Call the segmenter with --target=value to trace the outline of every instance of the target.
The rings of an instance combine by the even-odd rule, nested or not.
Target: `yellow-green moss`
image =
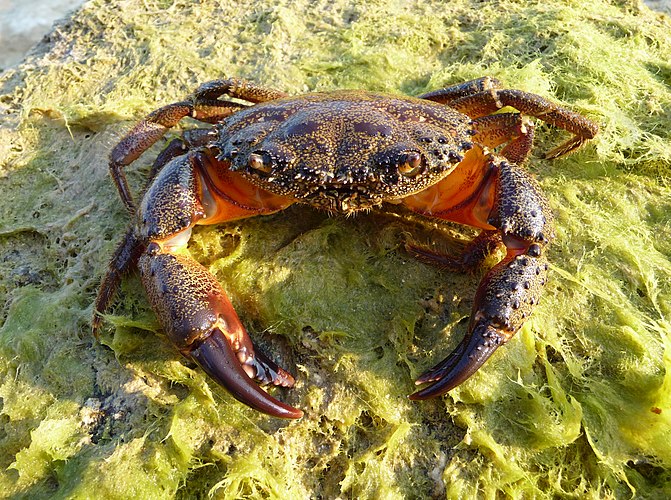
[[[51,34],[22,65],[0,76],[0,481],[0,491],[16,498],[313,497],[622,497],[671,497],[671,20],[629,1],[481,2],[471,0],[351,4],[340,0],[227,2],[93,0]],[[469,233],[385,212],[345,219],[297,206],[275,215],[197,231],[189,250],[219,276],[256,342],[298,377],[296,388],[278,395],[307,412],[301,421],[286,424],[243,407],[180,357],[161,335],[136,278],[127,279],[99,344],[91,338],[89,320],[97,284],[127,219],[107,173],[106,156],[113,143],[144,113],[182,97],[201,82],[224,76],[240,76],[295,93],[307,90],[354,87],[414,94],[483,75],[495,76],[507,84],[557,100],[601,123],[602,130],[595,142],[568,159],[550,162],[534,157],[528,164],[548,193],[557,216],[558,237],[550,252],[553,270],[547,291],[528,325],[471,380],[439,401],[410,403],[413,378],[447,354],[463,336],[478,278],[437,271],[406,257],[401,244],[407,233],[453,251]],[[137,191],[157,146],[128,171]],[[536,152],[547,151],[561,133],[540,125]]]

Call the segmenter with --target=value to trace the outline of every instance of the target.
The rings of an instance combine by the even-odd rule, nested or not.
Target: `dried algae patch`
[[[631,2],[423,2],[419,5],[332,2],[131,2],[88,2],[71,20],[58,26],[22,65],[0,76],[0,480],[0,492],[13,498],[312,497],[671,497],[671,21]],[[441,272],[410,259],[401,249],[406,234],[454,251],[470,233],[392,212],[345,219],[297,206],[272,216],[197,231],[189,250],[219,277],[258,344],[298,377],[297,387],[278,396],[307,411],[304,419],[290,424],[265,417],[238,404],[166,344],[135,277],[128,278],[99,345],[89,336],[91,306],[99,279],[127,220],[107,173],[106,156],[113,143],[139,117],[160,105],[180,99],[200,82],[224,76],[241,76],[292,92],[345,87],[414,94],[487,74],[519,88],[557,100],[601,123],[602,132],[595,142],[568,159],[548,163],[539,156],[557,142],[559,131],[539,126],[536,155],[529,163],[550,197],[557,219],[558,241],[551,247],[552,273],[547,292],[526,327],[471,380],[441,400],[417,403],[406,400],[416,376],[451,351],[464,333],[478,277]],[[156,148],[128,170],[137,192]]]

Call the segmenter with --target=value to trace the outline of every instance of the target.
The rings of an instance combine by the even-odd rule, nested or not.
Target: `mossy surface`
[[[216,2],[129,0],[125,2],[93,0],[53,32],[23,64],[0,77],[0,493],[13,498],[312,497],[392,498],[397,497],[671,497],[671,21],[633,2],[596,0],[589,2],[389,2],[294,1]],[[220,278],[258,345],[298,377],[296,388],[275,393],[307,414],[292,424],[263,416],[238,403],[186,361],[163,338],[136,277],[128,278],[98,344],[90,335],[91,304],[109,258],[128,221],[107,172],[106,156],[115,142],[142,114],[183,97],[203,81],[237,75],[293,93],[346,87],[415,94],[484,75],[555,100],[600,122],[603,131],[591,145],[567,159],[549,162],[539,157],[560,140],[561,132],[539,125],[536,154],[528,163],[549,196],[557,218],[557,242],[549,249],[553,272],[546,293],[525,328],[469,381],[440,400],[416,403],[406,400],[417,375],[445,356],[463,337],[478,277],[442,272],[410,259],[401,248],[406,234],[452,251],[474,233],[393,212],[347,218],[331,217],[307,207],[197,231],[188,250]],[[160,144],[127,170],[137,192]]]

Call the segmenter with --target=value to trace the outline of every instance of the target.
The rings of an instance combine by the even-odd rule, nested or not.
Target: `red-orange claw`
[[[278,401],[258,386],[257,382],[289,387],[294,383],[293,377],[266,357],[257,353],[245,329],[220,284],[208,270],[189,257],[178,254],[162,253],[159,245],[152,243],[138,261],[140,274],[150,302],[167,336],[185,356],[192,359],[238,400],[260,411],[277,417],[294,419],[302,417],[302,412]]]
[[[433,382],[432,384],[410,395],[409,400],[423,400],[438,397],[461,384],[477,371],[491,356],[498,347],[502,345],[508,340],[509,336],[490,325],[480,323],[469,333],[449,356],[437,365],[423,374],[417,379],[416,384]]]
[[[228,390],[231,395],[241,402],[263,413],[276,417],[288,419],[298,419],[303,416],[303,412],[276,399],[259,387],[246,373],[225,335],[218,329],[214,329],[210,335],[189,351],[188,356],[194,360],[209,376]]]

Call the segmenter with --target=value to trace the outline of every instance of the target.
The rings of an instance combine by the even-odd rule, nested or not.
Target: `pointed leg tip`
[[[91,332],[93,336],[96,340],[99,340],[100,330],[102,323],[102,318],[99,312],[95,311],[91,321]]]

